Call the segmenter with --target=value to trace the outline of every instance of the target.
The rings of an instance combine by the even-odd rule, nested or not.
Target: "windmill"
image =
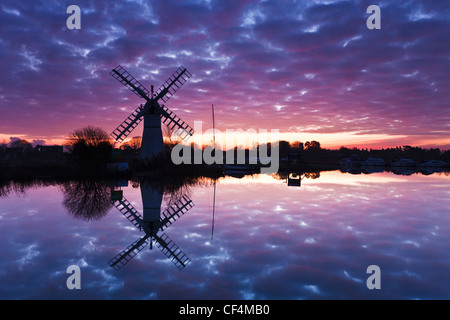
[[[160,250],[181,270],[191,261],[177,245],[164,233],[159,236],[159,232],[164,230],[194,206],[194,202],[184,195],[180,198],[166,210],[162,212],[160,208],[162,200],[163,194],[147,183],[141,183],[141,192],[143,204],[143,216],[133,207],[129,201],[124,198],[113,200],[114,206],[139,230],[145,232],[145,235],[135,241],[108,262],[115,270],[119,270],[123,267],[149,244],[151,249],[154,240]]]
[[[142,104],[133,111],[110,135],[118,142],[123,142],[142,120],[144,120],[144,125],[140,155],[141,159],[145,160],[149,160],[160,154],[164,151],[164,146],[161,128],[161,122],[166,125],[177,134],[185,141],[194,134],[194,130],[164,105],[159,103],[168,101],[192,75],[181,65],[158,90],[154,93],[152,85],[150,91],[146,89],[143,85],[122,67],[119,65],[109,73],[111,75],[138,96],[145,100],[145,104]]]

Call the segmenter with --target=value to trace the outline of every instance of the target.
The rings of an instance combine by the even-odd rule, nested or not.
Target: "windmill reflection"
[[[165,233],[159,234],[163,231],[194,206],[194,203],[185,195],[181,195],[171,203],[167,210],[161,211],[161,205],[164,192],[162,188],[155,186],[150,183],[143,181],[140,185],[143,204],[143,216],[131,205],[131,203],[116,190],[111,200],[117,209],[140,231],[146,234],[135,241],[108,262],[110,266],[119,271],[123,267],[148,245],[152,248],[153,242],[155,242],[157,247],[181,270],[191,261],[181,249]]]

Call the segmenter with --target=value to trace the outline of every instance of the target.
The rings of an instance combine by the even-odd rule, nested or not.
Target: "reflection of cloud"
[[[23,255],[17,262],[19,270],[21,270],[27,265],[31,263],[32,263],[33,259],[39,255],[40,254],[39,250],[36,249],[38,245],[34,243],[22,249],[19,251],[23,252]]]
[[[355,282],[359,283],[363,283],[364,281],[361,279],[350,276],[350,274],[345,270],[343,271],[345,276],[349,279]]]
[[[167,230],[176,243],[192,260],[188,267],[179,272],[158,249],[144,251],[118,273],[107,265],[107,261],[138,237],[137,230],[121,228],[129,222],[115,209],[102,220],[88,222],[63,214],[65,210],[61,203],[63,196],[58,188],[30,189],[25,200],[14,195],[2,199],[2,223],[0,227],[0,242],[12,244],[3,248],[0,261],[0,291],[10,298],[38,297],[42,299],[57,297],[63,299],[85,298],[94,299],[328,299],[373,299],[448,298],[449,269],[450,217],[446,214],[450,199],[441,196],[448,182],[440,177],[410,176],[401,181],[382,182],[383,174],[372,180],[367,175],[367,183],[351,184],[352,176],[342,174],[340,180],[331,175],[323,174],[320,178],[309,182],[320,185],[319,189],[303,188],[295,191],[275,179],[273,184],[255,182],[244,192],[236,192],[236,184],[217,184],[219,204],[216,208],[214,238],[211,238],[211,215],[210,198],[205,190],[195,187],[192,191],[192,198],[197,206]],[[82,289],[78,294],[65,289],[66,269],[69,264],[80,264],[82,275]],[[366,267],[373,264],[379,265],[382,273],[382,290],[375,292],[366,289]],[[138,206],[141,202],[140,191],[127,186],[123,193]],[[273,210],[275,202],[287,210],[276,214]],[[25,212],[27,219],[17,219],[15,212]],[[34,241],[24,243],[15,240],[29,237]],[[391,196],[399,191],[403,194],[402,200]],[[31,202],[34,214],[27,215]],[[341,195],[348,193],[355,196],[349,199]],[[23,268],[18,272],[19,260]],[[363,198],[369,193],[369,201]]]
[[[303,288],[304,289],[311,292],[315,294],[319,294],[321,293],[318,287],[319,286],[313,285],[304,285]]]

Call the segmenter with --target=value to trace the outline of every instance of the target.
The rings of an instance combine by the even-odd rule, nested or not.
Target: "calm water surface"
[[[367,175],[353,175],[336,171],[321,173],[317,179],[306,178],[301,181],[301,187],[289,187],[284,179],[263,175],[239,179],[228,177],[217,181],[216,185],[210,181],[184,187],[174,194],[165,194],[160,208],[164,210],[184,194],[196,204],[157,236],[167,235],[191,262],[181,270],[154,244],[152,250],[147,246],[117,272],[107,262],[144,235],[110,201],[110,190],[104,185],[96,186],[87,198],[84,184],[51,185],[29,188],[22,192],[4,192],[0,200],[0,299],[331,299],[450,299],[450,176],[443,174],[401,176],[386,172]],[[158,201],[158,192],[150,188],[141,193],[141,184],[130,181],[126,187],[122,187],[123,195],[141,215],[144,211],[142,193],[149,197],[147,207]],[[381,290],[368,290],[366,268],[371,265],[379,265],[381,272]],[[81,269],[81,290],[68,290],[66,268],[77,264]]]

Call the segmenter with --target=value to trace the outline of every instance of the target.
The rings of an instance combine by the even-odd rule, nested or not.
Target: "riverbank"
[[[175,181],[187,178],[198,178],[205,177],[215,179],[229,175],[234,176],[242,176],[261,173],[263,166],[246,164],[238,165],[174,164],[170,160],[162,159],[149,163],[145,163],[135,158],[123,160],[120,166],[110,166],[117,163],[107,163],[103,162],[93,163],[82,163],[71,160],[68,156],[64,158],[28,159],[16,159],[12,161],[0,161],[0,179],[4,180],[19,179],[54,179],[58,180],[83,179],[119,179],[146,178],[156,180],[170,179]],[[408,166],[397,166],[393,163],[386,163],[382,165],[366,165],[360,161],[341,161],[337,163],[336,159],[325,158],[291,163],[282,160],[274,173],[294,173],[298,174],[337,170],[354,174],[363,173],[371,173],[383,171],[391,171],[398,174],[411,174],[415,172],[424,172],[428,174],[436,171],[434,167],[421,163],[408,163]],[[442,171],[450,171],[449,165],[437,168]]]

